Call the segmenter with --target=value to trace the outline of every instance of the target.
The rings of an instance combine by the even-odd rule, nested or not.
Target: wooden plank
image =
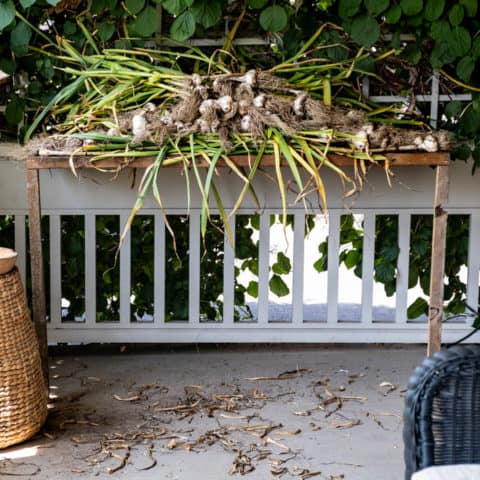
[[[223,276],[223,324],[230,326],[234,324],[234,307],[235,299],[234,301],[235,283],[235,247],[231,245],[226,230],[224,233],[224,253]],[[235,241],[235,217],[229,219],[229,223],[234,243]]]
[[[124,238],[122,246],[120,250],[120,298],[119,313],[120,317],[119,320],[121,325],[125,325],[129,324],[131,320],[130,317],[131,312],[130,308],[131,286],[131,228],[129,228]],[[128,221],[129,213],[125,212],[120,215],[120,231],[121,233]]]
[[[305,221],[305,212],[296,212],[294,215],[294,232],[293,255],[293,270],[292,289],[293,293],[292,300],[292,322],[295,324],[299,324],[303,323],[304,286],[304,243]]]
[[[29,212],[29,237],[30,243],[31,267],[33,320],[39,344],[39,348],[43,372],[47,385],[49,384],[48,365],[48,352],[45,285],[41,236],[41,211],[40,196],[39,171],[31,170],[27,170],[27,189]]]
[[[479,296],[479,282],[480,260],[480,249],[478,248],[478,244],[480,237],[480,213],[476,212],[471,214],[470,218],[469,233],[468,260],[467,288],[466,297],[467,304],[472,308],[476,310],[478,308]]]
[[[329,230],[328,243],[328,261],[327,272],[328,276],[327,291],[327,323],[333,325],[338,324],[338,295],[339,273],[339,260],[340,238],[340,214],[337,212],[330,211],[328,215]]]
[[[269,272],[270,250],[270,214],[264,212],[260,217],[259,244],[259,252],[258,269],[259,273],[258,278],[258,308],[257,315],[259,324],[268,324],[269,292]]]
[[[17,265],[23,284],[26,285],[26,239],[25,215],[15,215],[14,232],[15,251],[18,252]]]
[[[200,232],[200,213],[197,211],[191,211],[189,218],[189,315],[188,322],[193,325],[200,323],[200,253],[200,247],[201,243]],[[185,319],[177,319],[181,321]]]
[[[73,156],[73,163],[76,169],[89,168],[98,168],[112,170],[116,170],[120,167],[137,168],[145,168],[151,165],[155,160],[156,156],[135,158],[121,157],[109,157],[96,162],[91,162],[92,156]],[[446,152],[437,152],[433,153],[421,152],[388,152],[381,154],[386,156],[390,162],[392,166],[429,166],[448,165],[450,155]],[[66,156],[50,156],[48,157],[32,157],[27,160],[27,169],[70,169],[70,157]],[[355,160],[350,157],[333,153],[328,155],[329,160],[339,166],[346,167],[354,165]],[[247,155],[230,155],[229,158],[239,166],[245,167],[249,167],[249,159]],[[274,155],[264,155],[260,164],[265,167],[274,166]],[[208,167],[210,164],[202,159],[198,159],[198,167]],[[169,166],[180,167],[181,163],[172,163],[167,160],[164,162],[164,166]],[[224,168],[226,164],[221,158],[217,165]],[[282,164],[286,166],[287,162],[283,159]]]
[[[86,312],[85,326],[94,326],[96,323],[96,217],[94,213],[89,213],[84,216],[85,226],[85,314]]]
[[[428,334],[428,343],[427,354],[430,355],[441,349],[441,331],[443,312],[444,266],[445,268],[447,220],[447,212],[444,207],[448,200],[449,179],[448,166],[438,166],[436,172],[436,181],[434,205],[434,211],[431,264],[430,291]]]
[[[375,238],[375,214],[370,211],[364,214],[363,231],[362,279],[362,292],[361,315],[361,322],[364,324],[372,323],[373,284],[374,266]]]
[[[408,295],[409,261],[410,245],[410,235],[411,215],[408,213],[402,213],[398,215],[398,238],[399,254],[397,260],[396,298],[395,322],[400,324],[407,322]]]
[[[60,215],[50,215],[49,220],[49,227],[50,233],[49,237],[50,245],[50,319],[51,325],[55,328],[60,327],[62,320],[61,316],[62,302],[61,273],[61,219]]]
[[[166,255],[165,250],[165,223],[161,212],[155,212],[154,217],[154,283],[154,325],[165,325],[165,259]]]

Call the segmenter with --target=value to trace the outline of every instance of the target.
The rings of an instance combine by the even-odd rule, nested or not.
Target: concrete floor
[[[229,479],[244,475],[248,480],[273,479],[374,480],[403,478],[402,413],[404,391],[409,375],[425,354],[425,347],[281,347],[275,346],[210,348],[202,346],[197,349],[159,347],[155,350],[119,351],[57,354],[51,357],[51,393],[57,397],[43,433],[25,444],[0,452],[0,478],[11,478],[11,473],[36,480],[107,478],[157,480]],[[112,473],[107,472],[121,466],[125,459],[125,465]]]

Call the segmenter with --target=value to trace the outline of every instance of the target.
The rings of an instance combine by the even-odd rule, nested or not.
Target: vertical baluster
[[[338,321],[338,292],[339,270],[340,229],[340,216],[339,212],[330,211],[328,216],[329,226],[328,249],[328,275],[327,298],[327,322],[330,324],[336,324]]]
[[[479,284],[480,254],[480,250],[478,245],[478,241],[480,237],[480,212],[473,212],[470,217],[469,235],[468,258],[467,290],[466,296],[468,305],[476,310],[478,308],[479,298],[478,292]]]
[[[61,219],[60,215],[50,215],[49,221],[50,263],[50,321],[52,326],[59,326],[61,322],[62,295],[61,290]]]
[[[165,224],[161,212],[156,212],[154,216],[154,298],[154,324],[163,325],[165,321],[165,259],[166,255],[165,248]]]
[[[408,293],[409,261],[410,241],[410,235],[411,215],[407,213],[402,213],[398,215],[398,239],[399,253],[397,261],[396,297],[396,306],[395,319],[396,323],[407,323]]]
[[[200,240],[200,214],[196,211],[191,211],[189,218],[189,317],[188,321],[192,324],[198,324],[200,320]]]
[[[302,212],[296,212],[294,215],[294,234],[293,257],[293,271],[292,288],[293,292],[292,301],[292,323],[298,324],[303,322],[304,280],[304,242],[305,220],[305,214]]]
[[[364,215],[363,230],[363,245],[362,268],[362,294],[361,317],[362,323],[372,323],[373,284],[374,264],[375,238],[375,214],[372,212],[368,212]]]
[[[268,323],[269,286],[269,261],[270,239],[270,214],[264,213],[260,216],[259,249],[259,261],[258,310],[258,323],[263,324]]]
[[[91,326],[96,323],[96,216],[92,213],[85,214],[85,298],[86,320],[86,325]]]
[[[15,215],[14,232],[15,249],[17,253],[18,251],[17,265],[22,281],[25,286],[26,282],[26,236],[25,215]]]
[[[126,234],[121,247],[120,252],[120,305],[119,309],[120,319],[120,324],[127,325],[130,323],[130,316],[131,278],[131,229],[129,229]],[[128,221],[129,213],[122,213],[120,216],[120,227],[122,231]]]
[[[226,325],[232,325],[234,322],[234,305],[235,277],[235,268],[234,264],[235,258],[235,246],[230,244],[227,233],[225,231],[224,238],[224,254],[223,277],[223,295],[224,299],[223,310],[223,323]],[[235,217],[229,219],[229,224],[232,236],[232,239],[235,243]]]

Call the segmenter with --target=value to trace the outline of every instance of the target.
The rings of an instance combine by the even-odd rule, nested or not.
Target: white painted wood
[[[292,321],[295,325],[303,322],[303,304],[304,290],[303,286],[304,278],[304,248],[305,216],[304,212],[294,213],[294,233],[293,258],[292,305]]]
[[[17,265],[21,278],[23,285],[26,285],[26,227],[25,223],[26,215],[15,215],[14,222],[14,240],[15,250],[18,254],[17,261]]]
[[[260,215],[259,259],[258,298],[258,324],[268,324],[269,289],[269,265],[270,243],[270,214],[265,212]]]
[[[86,315],[85,326],[91,327],[96,324],[96,217],[94,213],[87,213],[85,216],[85,305]]]
[[[365,324],[372,323],[373,284],[374,264],[375,236],[375,224],[376,218],[374,212],[370,211],[364,214],[363,229],[363,245],[362,268],[362,297],[361,318],[361,322]]]
[[[439,74],[438,70],[434,70],[432,77],[430,108],[430,123],[433,128],[437,128],[438,118],[439,96]]]
[[[479,289],[480,254],[480,211],[474,211],[470,217],[470,223],[468,257],[467,289],[466,296],[467,305],[476,310],[478,309],[479,297],[478,289]]]
[[[198,324],[200,320],[200,247],[201,243],[200,232],[200,213],[197,211],[191,211],[189,219],[189,317],[188,322],[192,324]]]
[[[154,287],[154,324],[160,326],[164,324],[165,320],[165,283],[166,279],[165,274],[165,223],[161,212],[157,211],[154,216],[154,276],[155,280]]]
[[[130,323],[130,308],[131,286],[131,229],[128,229],[124,238],[120,251],[120,303],[119,307],[120,321],[122,325]],[[122,232],[128,220],[129,216],[129,212],[125,212],[120,215],[120,232]]]
[[[62,323],[61,314],[61,302],[62,298],[61,279],[61,217],[58,215],[51,215],[49,218],[49,228],[50,266],[50,321],[53,327],[57,327]]]
[[[227,233],[225,231],[224,238],[224,254],[223,277],[223,322],[226,326],[234,324],[234,299],[235,277],[234,267],[235,255],[235,246],[230,243]],[[233,242],[235,242],[235,217],[229,219],[229,224]]]
[[[399,254],[397,260],[396,298],[396,312],[395,321],[400,324],[407,322],[408,294],[408,286],[409,264],[411,215],[407,213],[400,213],[398,216],[398,238]]]
[[[338,296],[339,274],[339,260],[340,238],[339,232],[340,230],[340,213],[335,211],[330,210],[328,216],[329,227],[328,250],[328,263],[327,267],[328,273],[327,296],[327,322],[330,326],[338,323]]]

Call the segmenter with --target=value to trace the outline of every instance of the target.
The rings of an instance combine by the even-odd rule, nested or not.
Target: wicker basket
[[[5,448],[11,445],[19,443],[29,438],[39,430],[45,421],[47,414],[47,391],[42,371],[37,338],[30,318],[25,296],[18,269],[14,269],[8,273],[0,275],[0,448]]]

